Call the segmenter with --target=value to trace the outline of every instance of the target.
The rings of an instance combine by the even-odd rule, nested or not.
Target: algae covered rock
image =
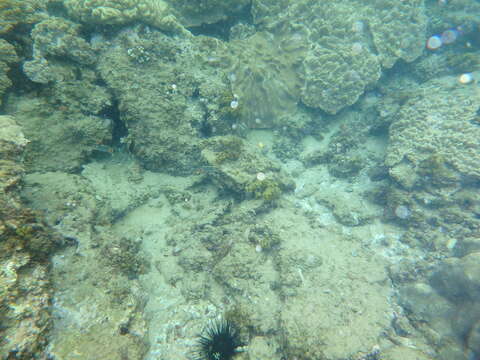
[[[18,151],[23,147],[29,142],[25,137],[20,126],[16,122],[14,118],[10,116],[4,115],[0,116],[1,124],[0,141],[5,142],[4,147],[7,143],[14,147],[14,149]],[[5,152],[6,148],[2,148],[2,152]]]
[[[279,197],[283,191],[293,190],[294,186],[294,182],[283,172],[278,164],[255,151],[242,139],[234,136],[219,136],[203,141],[201,154],[203,161],[208,165],[204,168],[208,176],[223,187],[242,195],[250,194],[259,199],[270,201]]]
[[[74,69],[79,66],[85,66],[92,65],[96,60],[95,55],[90,45],[80,35],[80,26],[70,21],[57,17],[50,17],[49,19],[42,21],[35,25],[31,33],[33,41],[33,58],[23,63],[23,71],[28,78],[34,82],[39,83],[46,84],[50,82],[66,80]]]
[[[428,283],[419,281],[400,286],[399,303],[411,313],[411,317],[420,330],[424,332],[436,344],[437,358],[444,360],[460,360],[465,359],[465,353],[470,354],[468,358],[476,358],[480,353],[480,349],[478,341],[478,329],[480,304],[478,300],[480,293],[480,253],[474,252],[461,258],[448,258],[439,262],[428,275]],[[436,329],[433,333],[431,329]]]
[[[10,65],[15,62],[19,61],[14,46],[9,43],[4,39],[0,39],[0,105],[4,94],[8,88],[12,85],[12,81],[10,79],[7,74],[10,69]]]
[[[128,130],[128,137],[124,140],[131,145],[131,149],[149,169],[166,170],[176,173],[194,172],[199,167],[199,142],[202,137],[230,132],[236,116],[230,105],[233,95],[219,62],[220,53],[224,52],[224,42],[201,36],[193,38],[180,36],[173,38],[155,30],[144,32],[141,26],[125,29],[102,54],[99,64],[99,69],[101,76],[118,99],[121,118]]]
[[[0,269],[0,321],[2,325],[0,329],[0,357],[5,359],[10,358],[32,359],[43,354],[51,324],[50,308],[51,294],[48,257],[58,243],[58,237],[53,235],[52,231],[42,220],[40,215],[27,208],[20,202],[16,187],[23,173],[23,168],[21,162],[23,150],[27,142],[20,129],[12,117],[0,116]]]
[[[468,181],[480,179],[480,141],[480,130],[478,116],[478,111],[480,107],[480,93],[477,86],[473,84],[462,85],[453,77],[446,77],[430,81],[420,86],[413,97],[402,106],[390,128],[390,137],[385,164],[391,168],[390,173],[400,184],[410,183],[402,178],[402,174],[410,173],[403,171],[394,171],[398,167],[408,165],[419,175],[428,175],[433,181],[451,183],[452,180]]]
[[[338,222],[346,226],[356,226],[363,225],[372,221],[376,215],[370,205],[357,195],[339,190],[334,193],[328,193],[318,192],[315,196],[317,202],[326,206],[331,209]]]
[[[268,24],[271,20],[274,17],[283,10],[288,7],[291,2],[290,0],[252,0],[252,7],[251,11],[254,23],[260,25]]]
[[[101,145],[111,140],[111,134],[112,120],[98,116],[102,110],[110,105],[110,96],[103,88],[84,80],[85,81],[60,82],[53,85],[44,96],[31,97],[27,96],[9,96],[6,106],[11,112],[18,112],[17,120],[24,128],[24,132],[31,141],[27,147],[25,157],[26,165],[29,171],[50,171],[63,170],[70,171],[79,167],[82,162]]]

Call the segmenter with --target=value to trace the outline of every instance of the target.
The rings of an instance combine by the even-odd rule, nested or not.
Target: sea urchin
[[[231,360],[237,352],[239,347],[242,346],[238,332],[234,325],[230,321],[223,319],[215,321],[208,325],[204,332],[199,337],[196,348],[194,352],[194,360]]]

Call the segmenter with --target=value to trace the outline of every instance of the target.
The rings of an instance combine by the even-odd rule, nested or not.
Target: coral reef
[[[113,120],[104,115],[112,105],[111,96],[104,87],[98,85],[98,79],[92,67],[97,59],[91,46],[82,38],[80,26],[70,21],[57,17],[51,17],[36,24],[31,31],[32,45],[32,59],[23,62],[23,72],[32,81],[44,85],[37,94],[20,95],[12,94],[6,98],[5,107],[10,113],[18,113],[17,120],[24,128],[25,133],[31,140],[26,152],[26,164],[29,171],[46,170],[73,170],[100,145],[108,143],[111,139]]]
[[[442,3],[440,7],[436,2],[425,2],[429,19],[428,26],[428,30],[429,34],[441,33],[446,30],[459,26],[468,33],[474,31],[474,24],[480,23],[480,5],[478,2],[467,0],[458,0],[458,1]]]
[[[46,7],[48,0],[34,0],[30,1],[14,0],[6,0],[0,2],[0,37],[0,104],[2,103],[5,92],[12,84],[11,79],[7,76],[11,66],[15,63],[20,61],[21,56],[17,56],[17,50],[15,47],[22,48],[18,44],[22,42],[30,43],[28,37],[22,38],[25,28],[28,29],[30,25],[43,19],[47,18]]]
[[[197,358],[322,359],[353,359],[404,358],[461,360],[479,358],[480,320],[479,313],[480,145],[479,41],[475,36],[480,19],[476,1],[374,0],[235,0],[4,0],[0,5],[0,92],[2,110],[13,117],[0,117],[0,357],[27,359],[177,359],[185,359],[206,320],[223,313],[228,322],[209,328],[198,344]],[[458,41],[435,51],[425,48],[425,39],[448,29],[458,31]],[[472,72],[470,80],[460,84],[454,72]],[[229,322],[239,323],[239,337],[229,329]],[[248,347],[236,349],[248,338]]]
[[[336,113],[341,109],[354,103],[367,87],[375,83],[380,76],[380,64],[375,54],[375,49],[369,37],[363,15],[365,11],[361,6],[357,12],[351,13],[352,2],[321,3],[310,1],[304,1],[292,6],[289,12],[281,15],[277,25],[288,43],[307,44],[302,46],[308,49],[299,71],[302,83],[301,99],[306,105],[332,113]]]
[[[258,26],[262,27],[268,25],[276,15],[289,6],[291,2],[290,0],[252,0],[252,7],[251,11],[254,23]]]
[[[277,14],[267,16],[268,22],[265,27],[275,33],[283,47],[284,53],[291,55],[294,47],[296,54],[302,58],[299,74],[302,82],[301,99],[305,104],[335,114],[343,108],[356,102],[366,89],[376,83],[380,76],[381,67],[390,68],[399,59],[411,62],[420,56],[423,50],[427,19],[425,13],[423,1],[416,0],[399,3],[395,1],[379,1],[368,3],[353,1],[321,2],[307,0],[293,3],[281,9],[277,9]],[[257,1],[253,6],[254,11],[259,4]]]

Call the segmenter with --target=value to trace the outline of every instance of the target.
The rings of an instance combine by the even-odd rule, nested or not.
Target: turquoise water
[[[1,114],[0,119],[0,352],[2,359],[289,360],[480,359],[480,154],[480,2],[471,0],[424,1],[420,0],[325,1],[301,0],[182,1],[167,0],[5,0],[0,5]]]

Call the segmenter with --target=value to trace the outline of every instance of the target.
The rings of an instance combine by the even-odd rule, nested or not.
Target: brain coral
[[[480,131],[479,120],[477,112],[480,108],[480,91],[476,85],[462,85],[453,77],[445,77],[427,82],[418,89],[417,94],[404,104],[396,116],[396,119],[390,128],[390,137],[388,150],[385,163],[392,168],[391,173],[397,173],[394,168],[408,165],[414,169],[423,161],[433,156],[443,159],[448,166],[456,170],[462,178],[480,180]]]

